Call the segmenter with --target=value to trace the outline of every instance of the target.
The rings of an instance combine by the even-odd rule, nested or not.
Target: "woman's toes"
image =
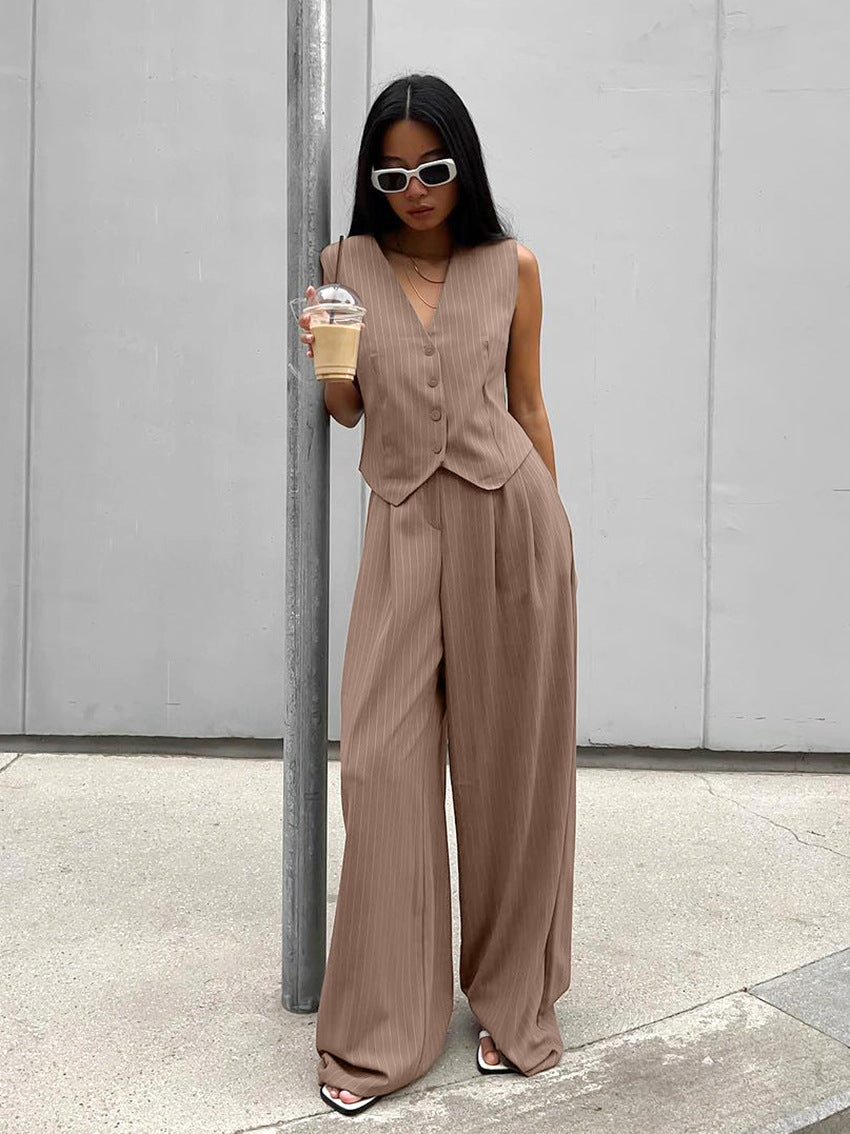
[[[327,1089],[331,1096],[338,1099],[346,1103],[352,1103],[360,1101],[361,1097],[345,1089],[341,1089],[327,1084]]]

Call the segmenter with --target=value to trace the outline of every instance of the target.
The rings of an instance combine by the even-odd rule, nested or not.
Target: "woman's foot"
[[[490,1064],[497,1064],[502,1062],[502,1057],[500,1052],[496,1048],[492,1037],[488,1035],[481,1038],[480,1043],[484,1061]]]
[[[346,1089],[342,1089],[328,1085],[327,1090],[334,1098],[338,1098],[345,1103],[354,1103],[360,1101],[362,1097],[352,1093]]]
[[[340,1088],[322,1084],[319,1090],[320,1097],[329,1107],[341,1113],[353,1115],[358,1114],[378,1101],[382,1096],[378,1095],[370,1096],[360,1096],[344,1088]]]

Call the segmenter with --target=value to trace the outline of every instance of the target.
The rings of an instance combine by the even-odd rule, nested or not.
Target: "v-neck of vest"
[[[435,310],[427,327],[422,322],[412,303],[403,288],[395,272],[384,253],[378,241],[373,235],[369,234],[375,252],[392,279],[402,302],[423,333],[430,338],[433,333],[436,321],[439,317],[446,291],[453,277],[453,269],[457,256],[464,250],[459,246],[455,246],[449,259],[440,293]]]

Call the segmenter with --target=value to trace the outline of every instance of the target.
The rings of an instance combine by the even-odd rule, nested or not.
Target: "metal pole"
[[[329,522],[329,425],[321,383],[316,381],[296,324],[287,311],[281,316],[289,320],[287,351],[287,410],[285,715],[283,745],[283,876],[282,1005],[293,1013],[317,1010],[325,968],[326,942],[328,602]],[[289,0],[287,56],[288,138],[287,208],[288,238],[287,298],[303,295],[307,284],[321,285],[319,252],[329,241],[330,204],[329,181],[330,155],[329,88],[330,56],[329,0]]]

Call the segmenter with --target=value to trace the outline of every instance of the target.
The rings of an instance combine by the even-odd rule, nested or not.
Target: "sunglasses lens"
[[[450,167],[445,163],[435,163],[422,171],[422,179],[424,184],[431,185],[439,185],[447,182],[450,178]]]
[[[379,172],[377,178],[380,188],[385,192],[396,192],[402,190],[405,186],[405,178],[403,174],[390,170]]]

